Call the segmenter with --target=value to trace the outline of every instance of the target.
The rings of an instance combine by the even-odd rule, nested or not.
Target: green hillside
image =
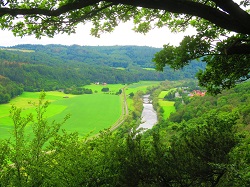
[[[0,76],[13,85],[11,88],[6,91],[0,89],[0,103],[6,103],[12,98],[20,94],[19,90],[30,91],[39,91],[43,90],[48,91],[62,89],[72,89],[95,82],[114,84],[125,84],[142,81],[152,81],[175,80],[194,78],[197,71],[204,68],[204,63],[193,61],[190,65],[182,70],[175,71],[167,67],[161,73],[154,70],[154,64],[152,61],[155,53],[160,50],[159,48],[135,46],[81,46],[75,45],[71,46],[55,45],[30,45],[19,45],[6,48],[2,47],[0,50]],[[0,81],[1,86],[3,81]]]

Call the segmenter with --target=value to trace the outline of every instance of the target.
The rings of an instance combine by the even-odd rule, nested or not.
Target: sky
[[[125,45],[131,45],[144,46],[157,47],[161,48],[165,44],[169,44],[177,46],[185,35],[186,35],[193,31],[188,31],[185,33],[176,33],[174,34],[169,31],[166,27],[161,29],[154,29],[145,35],[144,34],[136,33],[132,30],[133,26],[131,23],[123,23],[118,26],[112,33],[106,33],[102,34],[100,38],[97,38],[90,35],[90,30],[91,26],[90,23],[86,25],[79,25],[77,29],[75,34],[68,35],[66,34],[55,35],[54,38],[42,37],[41,39],[37,39],[33,36],[17,37],[14,36],[11,31],[4,31],[0,30],[0,46],[4,46],[8,47],[20,44],[43,44],[41,45],[52,44],[73,45],[75,44],[83,46],[102,46]]]
[[[92,46],[101,46],[124,45],[135,45],[140,46],[161,47],[165,44],[170,44],[176,46],[178,46],[181,41],[185,35],[189,35],[196,32],[194,30],[190,29],[184,33],[177,33],[173,34],[165,27],[161,29],[154,29],[145,35],[136,33],[132,30],[133,26],[134,25],[130,22],[126,23],[122,23],[116,28],[114,32],[110,33],[102,34],[100,38],[97,38],[90,35],[90,30],[91,26],[90,23],[84,26],[80,24],[77,29],[75,34],[67,35],[68,34],[62,35],[57,35],[52,38],[44,37],[39,40],[32,36],[26,36],[22,38],[18,37],[14,37],[11,31],[4,31],[0,30],[0,46],[12,46],[20,44],[52,44],[73,45],[75,44],[83,46],[83,45]],[[238,4],[241,0],[233,0]]]

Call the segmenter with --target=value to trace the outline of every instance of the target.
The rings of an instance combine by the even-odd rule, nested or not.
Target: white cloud
[[[54,38],[43,37],[39,40],[32,36],[26,36],[22,38],[18,37],[14,37],[10,31],[0,31],[1,40],[0,41],[0,46],[13,46],[19,44],[54,44],[71,45],[75,44],[80,45],[89,45],[94,46],[101,45],[99,46],[122,45],[133,45],[144,46],[161,47],[165,44],[169,43],[173,45],[178,45],[181,40],[182,40],[183,36],[189,34],[191,30],[185,33],[178,33],[174,34],[169,31],[166,27],[161,29],[155,29],[151,31],[145,35],[136,33],[132,30],[133,26],[131,23],[122,23],[116,28],[114,32],[102,34],[100,38],[97,38],[90,35],[90,30],[91,24],[83,25],[79,25],[77,29],[75,34],[68,35],[66,34],[62,34],[54,36]]]

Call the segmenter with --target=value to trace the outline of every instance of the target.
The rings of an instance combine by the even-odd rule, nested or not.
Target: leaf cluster
[[[21,114],[21,110],[13,107],[11,114],[14,124],[14,141],[1,141],[0,152],[0,184],[4,186],[109,186],[169,186],[173,187],[180,186],[221,186],[225,185],[236,186],[247,186],[249,167],[248,151],[249,140],[246,133],[238,133],[237,128],[237,122],[239,119],[237,113],[224,112],[220,113],[216,112],[207,112],[202,119],[182,123],[182,128],[177,129],[174,134],[166,141],[166,137],[159,128],[148,132],[146,136],[137,134],[131,131],[131,124],[129,129],[125,130],[124,126],[113,133],[108,130],[101,132],[98,137],[90,138],[85,138],[79,137],[77,133],[69,133],[65,131],[58,133],[62,123],[54,123],[50,125],[46,119],[46,109],[49,103],[43,100],[45,95],[42,94],[36,110],[37,114],[36,116],[29,115],[25,117]],[[24,131],[28,124],[33,125],[34,137],[28,137]],[[139,95],[135,94],[134,99],[137,99],[136,105],[139,101]],[[246,87],[240,87],[236,91],[247,89]]]

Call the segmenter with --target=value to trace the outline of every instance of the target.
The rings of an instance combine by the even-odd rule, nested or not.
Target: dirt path
[[[125,87],[123,88],[122,89],[122,93],[120,97],[121,97],[122,103],[122,113],[120,117],[113,125],[110,129],[112,131],[113,131],[119,127],[124,121],[126,118],[129,112],[128,109],[127,101],[126,96],[125,89],[127,88]]]

